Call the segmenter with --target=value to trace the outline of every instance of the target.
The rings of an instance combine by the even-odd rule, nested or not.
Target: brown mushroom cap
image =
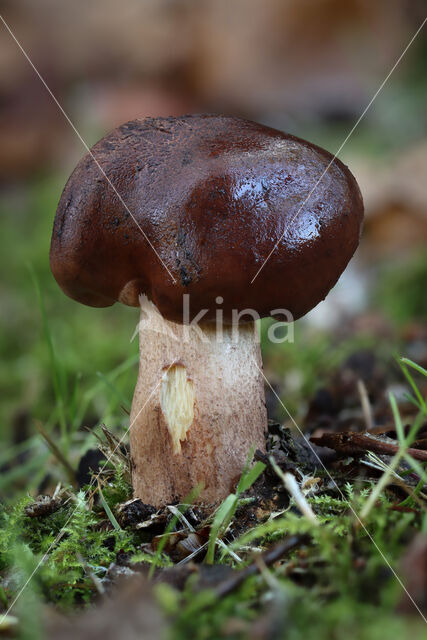
[[[166,319],[182,322],[183,293],[190,294],[191,315],[209,309],[204,319],[215,319],[217,295],[223,298],[224,320],[230,320],[232,310],[254,309],[262,318],[275,308],[286,308],[298,319],[326,296],[346,266],[358,244],[363,216],[362,198],[354,177],[343,163],[335,159],[309,199],[305,201],[332,159],[331,153],[294,136],[239,118],[211,115],[192,115],[174,118],[160,118],[131,121],[115,129],[92,148],[92,152],[126,205],[126,209],[89,153],[81,160],[68,181],[59,203],[54,224],[50,256],[52,272],[65,293],[84,304],[100,307],[119,301],[137,307],[139,294],[146,293]],[[251,281],[277,242],[277,247],[253,283]],[[161,260],[176,280],[175,284]]]

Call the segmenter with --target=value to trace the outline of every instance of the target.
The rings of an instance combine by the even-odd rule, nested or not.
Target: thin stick
[[[343,433],[325,433],[321,436],[317,437],[311,437],[310,441],[315,444],[321,446],[325,446],[333,449],[338,453],[346,455],[360,453],[364,453],[368,451],[380,454],[393,455],[400,451],[400,445],[381,440],[373,435],[366,433],[341,432]],[[427,451],[425,450],[408,447],[405,452],[415,459],[423,461],[427,461]]]
[[[306,534],[304,535],[296,535],[292,536],[271,548],[261,556],[263,564],[266,566],[272,565],[286,554],[298,547],[309,542],[311,538]],[[219,598],[227,595],[233,591],[238,587],[249,577],[255,575],[260,571],[260,567],[258,563],[254,562],[243,570],[236,572],[228,579],[219,585],[216,589],[216,593]]]
[[[35,420],[36,427],[46,442],[49,448],[53,454],[64,467],[66,470],[70,481],[76,488],[77,484],[75,472],[71,465],[57,446],[50,436],[44,429],[40,421]]]

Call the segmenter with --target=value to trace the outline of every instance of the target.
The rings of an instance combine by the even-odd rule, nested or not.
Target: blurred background
[[[128,119],[198,112],[220,112],[250,118],[307,139],[335,153],[424,19],[425,3],[421,0],[123,0],[72,0],[2,0],[0,13],[89,147],[110,130]],[[53,216],[65,181],[86,150],[4,25],[0,24],[0,339],[1,354],[0,491],[40,486],[52,456],[39,430],[53,438],[73,466],[95,439],[85,430],[103,422],[120,433],[125,431],[137,372],[138,344],[130,339],[138,319],[137,311],[120,305],[107,309],[92,309],[73,302],[62,293],[50,273],[48,257]],[[406,355],[426,367],[427,197],[427,28],[423,29],[339,155],[356,176],[365,199],[366,221],[360,249],[332,294],[303,320],[295,324],[295,344],[263,345],[266,376],[300,425],[310,431],[331,428],[360,428],[361,414],[357,382],[363,380],[377,423],[388,419],[383,402],[387,388],[399,386],[395,354]],[[274,394],[267,392],[270,417],[288,419]]]

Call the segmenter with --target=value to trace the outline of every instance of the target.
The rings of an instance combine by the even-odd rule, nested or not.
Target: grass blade
[[[215,549],[218,537],[225,532],[236,508],[238,499],[236,494],[230,494],[219,507],[215,515],[210,529],[208,549],[206,554],[205,561],[208,564],[213,564]]]
[[[241,477],[236,491],[238,495],[247,491],[258,478],[262,473],[267,466],[263,463],[258,461],[251,469],[243,473]]]
[[[67,429],[67,423],[65,409],[66,404],[63,389],[65,385],[64,377],[65,372],[59,368],[53,344],[52,336],[49,325],[46,310],[42,293],[37,276],[32,266],[33,265],[29,265],[30,274],[33,281],[36,292],[42,320],[42,324],[49,355],[52,380],[58,411],[58,416],[63,442],[63,446],[66,451],[68,450],[69,440]]]
[[[427,377],[427,370],[420,365],[405,357],[401,357],[403,358],[400,358],[400,362],[409,366],[414,369],[419,373],[426,377]]]
[[[99,482],[98,483],[98,489],[100,497],[101,502],[109,520],[116,531],[122,532],[123,531],[109,506],[104,497]]]

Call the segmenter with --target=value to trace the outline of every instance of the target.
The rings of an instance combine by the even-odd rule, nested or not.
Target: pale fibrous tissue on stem
[[[130,443],[134,496],[157,507],[184,499],[196,486],[200,488],[197,501],[215,505],[234,489],[252,448],[265,449],[266,415],[260,346],[253,318],[268,316],[272,309],[287,309],[296,320],[322,300],[338,279],[358,245],[363,215],[363,204],[356,181],[345,165],[321,148],[290,135],[246,120],[227,116],[197,115],[167,118],[152,118],[127,122],[99,141],[77,166],[64,189],[55,217],[50,256],[52,272],[66,294],[84,304],[102,308],[117,301],[139,308],[140,367],[130,417]],[[188,324],[182,309],[185,295],[190,299],[192,314],[201,318],[199,325]],[[221,301],[221,326],[215,323]],[[239,316],[238,328],[231,322]]]

